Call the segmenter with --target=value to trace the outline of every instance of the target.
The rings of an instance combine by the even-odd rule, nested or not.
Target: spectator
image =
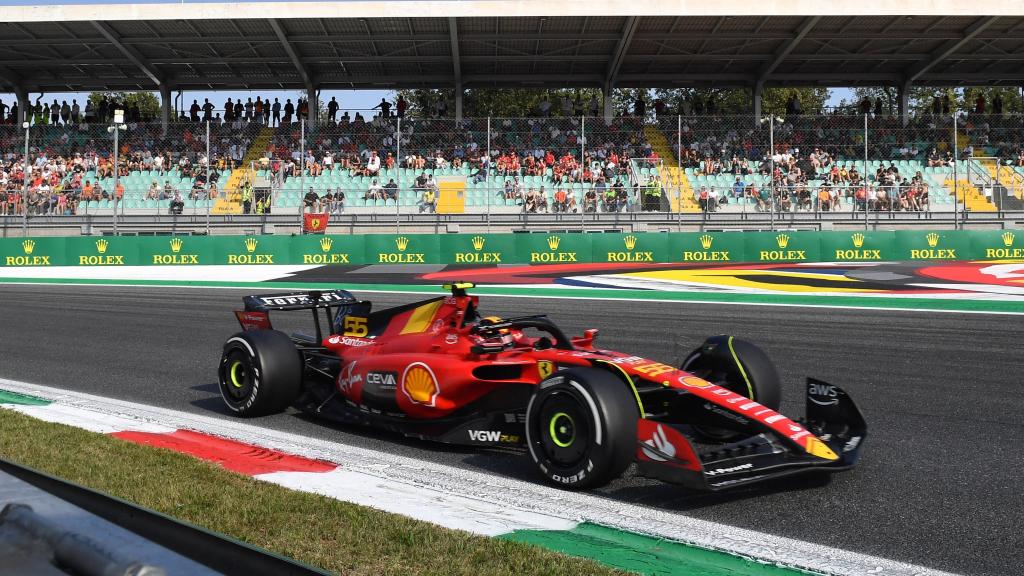
[[[184,202],[182,197],[180,191],[175,190],[174,195],[169,205],[169,213],[175,215],[179,215],[183,213],[184,206]]]
[[[433,188],[428,188],[423,192],[419,206],[419,212],[429,212],[433,213],[436,212],[436,195]]]
[[[398,185],[392,177],[384,187],[385,199],[391,199],[397,203],[398,199]]]
[[[320,212],[320,198],[311,186],[303,199],[303,206],[304,212],[309,212],[316,213]]]

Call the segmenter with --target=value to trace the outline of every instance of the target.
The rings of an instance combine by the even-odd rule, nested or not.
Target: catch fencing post
[[[30,176],[30,163],[29,154],[30,132],[30,127],[29,114],[24,114],[25,120],[23,124],[25,131],[25,154],[24,163],[23,186],[23,190],[21,202],[23,230],[23,236],[28,236],[28,216],[27,212],[28,190],[28,184]]]
[[[864,172],[862,177],[862,181],[864,192],[864,205],[865,221],[864,219],[865,230],[869,229],[868,204],[868,153],[868,114],[864,113],[864,161],[863,165]]]
[[[210,174],[211,159],[210,150],[210,123],[207,119],[205,128],[206,130],[206,182],[207,188],[206,211],[206,235],[210,236],[210,214],[211,210],[210,189],[211,191]]]
[[[305,169],[305,118],[300,117],[300,192],[299,196],[300,200],[299,207],[299,233],[304,234],[304,219],[303,221],[304,209]]]
[[[401,187],[399,183],[401,182],[401,117],[396,117],[396,160],[395,164],[396,168],[396,196],[395,200],[396,204],[396,234],[400,233],[400,203]]]
[[[682,186],[683,170],[681,160],[681,115],[677,115],[677,148],[676,152],[677,168],[675,181],[678,199],[677,202],[677,211],[678,231],[681,232],[683,203],[682,200]]]
[[[770,133],[770,148],[769,152],[770,164],[770,187],[771,191],[770,212],[770,216],[771,230],[774,231],[775,221],[774,215],[776,200],[776,191],[774,175],[775,164],[774,157],[774,114],[769,115]]]
[[[487,123],[486,144],[487,150],[486,163],[484,167],[485,173],[485,195],[487,199],[486,217],[487,229],[487,233],[490,233],[491,199],[490,175],[491,167],[491,117],[487,116]]]
[[[581,180],[585,167],[585,115],[581,115],[580,146],[581,153],[580,170]],[[580,212],[581,218],[581,232],[585,231],[585,220],[584,213],[585,193],[577,204],[577,208]]]
[[[957,138],[957,122],[956,111],[952,112],[952,124],[953,128],[952,139],[953,156],[954,194],[954,228],[959,229],[961,225],[958,215],[959,209],[959,192],[958,169],[959,154]],[[965,197],[964,207],[966,210],[966,199]]]

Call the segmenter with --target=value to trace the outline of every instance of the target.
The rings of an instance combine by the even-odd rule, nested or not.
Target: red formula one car
[[[866,423],[851,398],[837,386],[813,379],[807,381],[806,419],[801,424],[777,412],[781,392],[777,372],[764,353],[753,344],[728,336],[715,336],[693,351],[679,368],[634,355],[595,348],[596,330],[586,330],[582,336],[570,338],[543,314],[503,319],[480,315],[478,297],[466,294],[472,283],[447,285],[451,295],[372,312],[371,305],[342,290],[245,297],[245,309],[235,313],[244,330],[227,339],[219,367],[219,387],[226,406],[239,415],[254,416],[279,412],[293,405],[305,412],[339,421],[391,430],[417,438],[474,446],[525,446],[541,475],[557,485],[574,488],[601,486],[619,475],[634,461],[641,475],[706,490],[719,490],[798,473],[840,471],[854,466],[866,435]],[[287,334],[272,329],[269,311],[312,310],[316,335]]]

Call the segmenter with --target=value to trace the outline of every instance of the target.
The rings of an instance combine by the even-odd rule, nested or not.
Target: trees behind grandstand
[[[614,90],[613,103],[616,115],[632,115],[636,99],[642,95],[647,103],[648,114],[654,114],[654,101],[661,99],[670,114],[691,113],[750,114],[752,110],[752,92],[747,88],[707,88],[651,89],[631,88]],[[578,100],[586,112],[591,98],[602,99],[601,90],[596,88],[539,89],[515,88],[507,89],[486,88],[466,90],[464,97],[463,116],[468,117],[519,117],[536,115],[539,103],[546,97],[552,104],[551,115],[561,115],[561,102],[564,96],[574,103]],[[830,95],[829,88],[812,87],[808,88],[766,88],[762,96],[764,113],[784,113],[791,97],[796,96],[804,113],[811,114],[822,113]],[[434,115],[438,101],[446,102],[449,113],[453,112],[454,93],[453,89],[397,90],[393,97],[403,96],[409,105],[408,112],[415,116]]]
[[[140,119],[154,119],[160,117],[161,104],[157,96],[153,92],[140,91],[136,92],[91,92],[88,99],[94,108],[98,108],[102,99],[106,97],[109,109],[115,109],[119,104],[127,112],[137,107]]]
[[[971,112],[975,110],[978,95],[984,96],[986,103],[986,112],[993,112],[991,107],[997,96],[1002,100],[1004,112],[1012,111],[1017,112],[1024,109],[1024,99],[1018,87],[970,87],[964,88],[921,86],[913,86],[910,92],[909,107],[912,114],[922,114],[932,112],[935,98],[942,99],[948,96],[951,113],[959,110]],[[849,108],[853,113],[857,113],[859,103],[866,96],[873,105],[877,99],[881,98],[883,110],[887,113],[894,113],[898,108],[899,93],[896,87],[859,87],[853,89],[854,101],[840,104]]]

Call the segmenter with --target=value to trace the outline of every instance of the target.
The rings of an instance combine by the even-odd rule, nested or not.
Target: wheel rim
[[[231,364],[230,373],[230,382],[235,388],[239,388],[243,387],[246,375],[246,371],[244,365],[241,361],[236,360]]]
[[[235,349],[227,353],[222,366],[222,374],[221,378],[222,388],[226,393],[226,398],[235,402],[244,401],[251,394],[252,382],[251,358],[243,350]]]
[[[587,413],[581,399],[569,391],[561,390],[550,393],[541,403],[535,427],[540,451],[547,463],[560,467],[570,469],[585,461],[590,444],[591,425],[587,418]]]
[[[561,448],[569,448],[575,439],[575,424],[571,416],[563,412],[558,412],[551,418],[549,426],[549,433],[554,444]]]

